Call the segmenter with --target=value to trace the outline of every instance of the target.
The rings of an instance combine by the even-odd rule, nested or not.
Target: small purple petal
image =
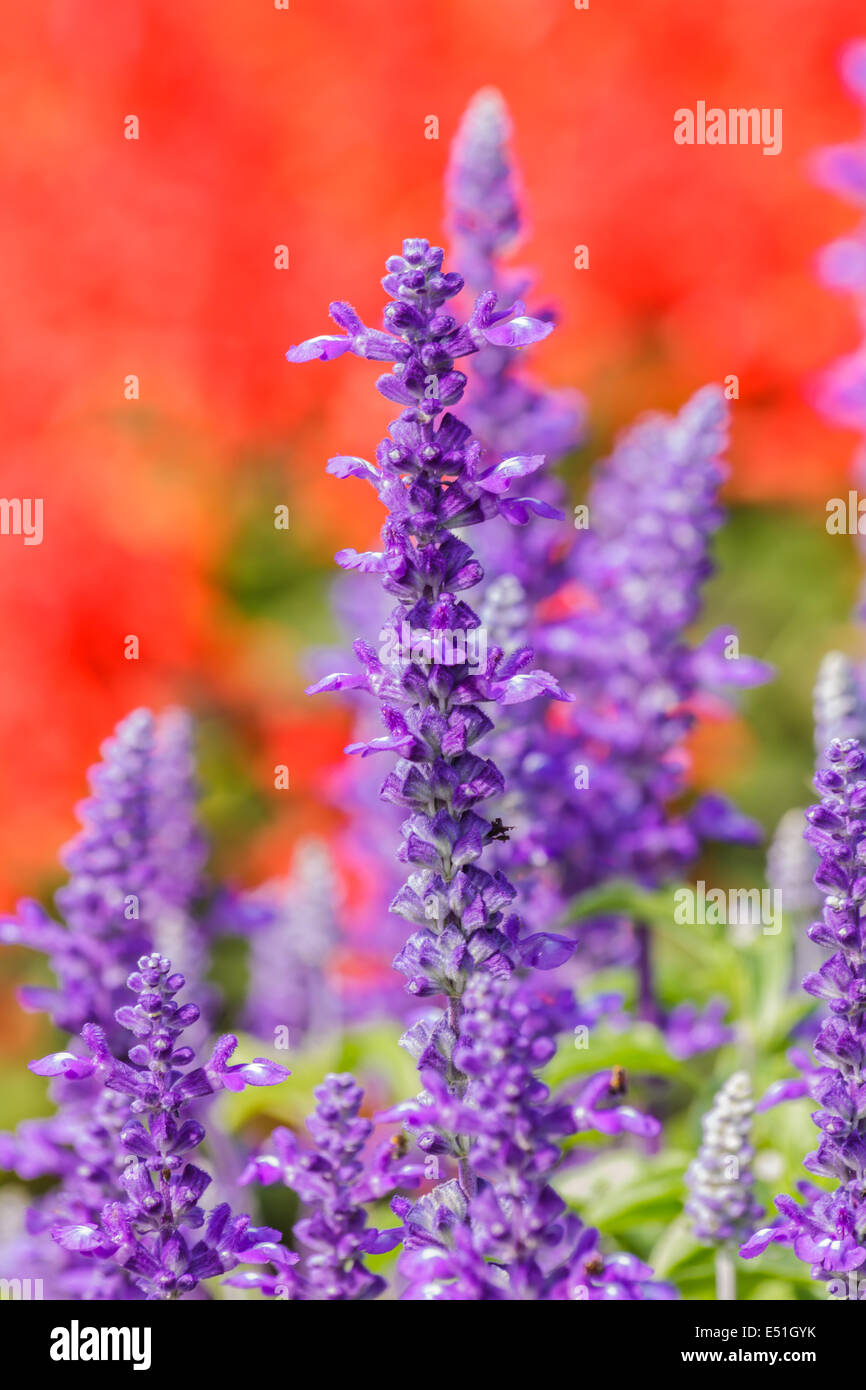
[[[302,363],[314,360],[330,361],[336,359],[351,349],[351,340],[343,336],[322,335],[305,341],[298,345],[292,347],[285,353],[287,360],[291,363]]]
[[[484,335],[491,344],[509,347],[523,347],[543,340],[553,331],[554,325],[550,322],[526,316],[521,316],[504,323],[498,323],[484,330]]]

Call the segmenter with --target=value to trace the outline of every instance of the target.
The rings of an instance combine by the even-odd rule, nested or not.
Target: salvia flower
[[[45,1010],[60,1030],[77,1033],[86,1022],[99,1024],[112,1040],[123,1040],[115,1021],[115,1011],[124,1001],[126,979],[143,950],[157,949],[160,938],[170,936],[183,940],[185,951],[200,964],[200,948],[191,909],[201,890],[205,847],[196,819],[188,718],[179,711],[169,711],[158,718],[144,708],[129,714],[102,747],[103,761],[90,770],[91,796],[77,808],[83,828],[60,854],[70,879],[55,895],[63,926],[50,918],[37,902],[23,902],[16,918],[0,920],[0,940],[46,953],[58,983],[55,989],[26,987],[21,996],[26,1008]]]
[[[556,1046],[547,1011],[533,991],[516,982],[479,974],[470,983],[453,1063],[469,1081],[463,1096],[454,1098],[442,1083],[442,1061],[432,1046],[424,1061],[427,1090],[418,1100],[395,1108],[389,1117],[402,1119],[416,1134],[420,1148],[432,1155],[443,1151],[443,1137],[456,1129],[465,1137],[468,1162],[480,1181],[472,1197],[458,1181],[445,1182],[414,1204],[401,1196],[391,1204],[406,1228],[399,1270],[407,1282],[405,1297],[411,1300],[529,1300],[672,1297],[667,1286],[651,1284],[652,1271],[630,1256],[616,1256],[620,1279],[598,1248],[598,1233],[583,1227],[550,1183],[560,1162],[562,1138],[593,1126],[608,1135],[629,1130],[648,1135],[658,1134],[658,1122],[616,1102],[626,1085],[621,1071],[591,1079],[574,1105],[552,1097],[536,1072],[552,1058]]]
[[[515,171],[510,157],[511,123],[504,101],[498,89],[487,87],[476,93],[464,114],[451,150],[446,184],[449,222],[454,241],[454,253],[466,282],[478,291],[492,286],[502,257],[515,246],[522,232],[522,219]]]
[[[754,1105],[750,1080],[746,1072],[736,1072],[719,1090],[709,1111],[703,1118],[703,1141],[697,1156],[686,1171],[686,1183],[690,1194],[685,1208],[696,1236],[703,1241],[720,1244],[736,1241],[742,1243],[753,1231],[762,1209],[755,1199],[753,1189],[751,1130]]]
[[[479,90],[468,106],[452,146],[447,182],[447,220],[452,233],[454,262],[472,292],[495,291],[503,305],[517,296],[524,297],[531,283],[527,274],[505,268],[503,262],[524,233],[517,178],[511,153],[511,121],[502,96],[494,87]],[[475,435],[490,452],[504,458],[509,452],[543,453],[546,465],[536,476],[536,490],[554,507],[563,510],[568,499],[563,484],[550,473],[553,464],[581,441],[584,409],[576,391],[549,389],[530,380],[523,367],[522,356],[511,347],[489,344],[479,352],[466,398],[465,415]],[[494,525],[484,533],[481,552],[489,582],[508,575],[532,606],[554,591],[562,578],[555,550],[563,551],[562,538],[552,528],[531,523],[518,539],[503,525]],[[497,641],[503,641],[506,633],[491,625]]]
[[[126,997],[125,981],[142,952],[154,949],[160,939],[181,938],[185,958],[203,970],[203,942],[192,909],[201,892],[206,847],[197,822],[189,718],[173,709],[158,717],[139,708],[126,717],[102,747],[103,761],[89,771],[92,795],[77,807],[82,829],[60,854],[70,878],[55,896],[64,923],[53,920],[37,902],[24,901],[15,917],[0,920],[0,940],[44,952],[57,983],[54,988],[26,987],[20,992],[25,1008],[46,1010],[58,1028],[77,1034],[87,1021],[102,1028],[113,1047],[123,1047],[124,1033],[114,1016]],[[78,1200],[82,1174],[88,1194],[112,1166],[115,1133],[112,1107],[97,1086],[70,1088],[60,1076],[51,1090],[59,1108],[53,1117],[22,1123],[15,1135],[0,1135],[0,1164],[27,1178],[52,1175],[61,1179],[66,1190],[38,1203],[50,1207]],[[34,1209],[31,1224],[43,1220]]]
[[[401,1225],[381,1232],[367,1223],[365,1203],[389,1194],[398,1186],[415,1185],[418,1169],[404,1162],[399,1144],[385,1143],[367,1164],[363,1154],[373,1130],[372,1122],[359,1114],[364,1095],[352,1076],[329,1074],[315,1092],[317,1106],[307,1123],[314,1147],[303,1147],[290,1129],[278,1128],[271,1137],[270,1150],[251,1161],[241,1178],[242,1184],[255,1180],[267,1186],[280,1181],[295,1191],[308,1212],[294,1226],[295,1235],[308,1252],[301,1275],[296,1275],[292,1297],[307,1301],[353,1301],[375,1299],[386,1287],[385,1279],[367,1270],[365,1257],[392,1249],[403,1238]],[[263,1280],[260,1274],[235,1275],[229,1282],[250,1286]]]
[[[727,408],[720,389],[709,386],[698,392],[676,418],[650,415],[622,437],[608,463],[597,472],[588,496],[590,527],[578,536],[571,573],[574,587],[572,610],[546,633],[545,657],[567,673],[568,685],[582,694],[558,722],[560,742],[568,741],[567,774],[583,767],[585,776],[569,787],[562,772],[559,782],[567,797],[559,831],[581,846],[580,854],[560,858],[569,893],[616,873],[654,887],[681,874],[707,837],[755,841],[758,829],[717,797],[701,800],[685,816],[672,808],[685,789],[687,765],[681,748],[703,700],[725,686],[747,687],[768,679],[769,668],[740,653],[729,630],[717,629],[693,647],[686,632],[699,615],[701,586],[713,571],[708,543],[723,519],[718,499],[727,429]],[[526,792],[553,795],[543,767],[533,765],[527,749]]]
[[[174,999],[186,982],[165,957],[154,954],[142,956],[127,983],[138,999],[117,1011],[117,1022],[138,1040],[122,1062],[111,1051],[102,1027],[87,1023],[81,1033],[89,1056],[65,1050],[29,1064],[37,1075],[63,1076],[74,1083],[95,1076],[110,1095],[122,1099],[122,1122],[116,1138],[126,1161],[118,1176],[116,1197],[86,1219],[59,1222],[50,1232],[61,1247],[83,1257],[120,1266],[148,1300],[176,1299],[193,1292],[202,1280],[229,1271],[241,1262],[272,1262],[288,1277],[295,1257],[281,1246],[279,1231],[251,1227],[249,1216],[234,1216],[226,1203],[206,1214],[199,1202],[212,1179],[188,1157],[206,1138],[203,1125],[187,1113],[196,1099],[221,1089],[274,1084],[289,1075],[285,1068],[265,1059],[234,1065],[229,1060],[237,1044],[233,1037],[220,1038],[208,1063],[193,1067],[194,1051],[181,1040],[183,1032],[197,1021],[200,1012],[193,1003],[179,1004]]]
[[[723,713],[717,692],[725,686],[746,687],[768,679],[770,668],[740,653],[732,631],[719,628],[695,646],[687,633],[699,614],[701,586],[713,570],[708,546],[723,517],[718,499],[727,429],[727,408],[720,389],[707,386],[673,418],[649,415],[623,436],[610,459],[597,471],[588,495],[589,528],[579,533],[568,563],[568,579],[547,622],[539,627],[536,646],[561,683],[581,697],[543,725],[510,730],[508,745],[496,745],[509,790],[512,862],[523,863],[535,882],[552,887],[561,902],[611,877],[630,877],[652,888],[682,876],[708,838],[756,841],[760,830],[719,796],[704,796],[682,812],[689,777],[685,741],[701,708]],[[543,889],[538,896],[542,913],[549,913],[549,897]]]
[[[683,877],[709,839],[756,843],[761,829],[718,794],[689,798],[688,737],[700,714],[730,717],[730,706],[719,694],[726,687],[747,687],[769,679],[769,667],[740,653],[735,632],[719,628],[696,644],[689,633],[700,612],[702,585],[712,572],[711,540],[723,517],[719,496],[729,412],[720,388],[709,386],[698,392],[675,417],[648,415],[620,438],[610,458],[595,473],[587,499],[587,529],[579,530],[565,562],[565,579],[534,631],[535,646],[544,664],[578,700],[555,709],[545,721],[513,723],[494,745],[508,790],[502,816],[512,828],[507,850],[511,872],[523,889],[529,926],[560,918],[573,897],[612,878],[630,878],[652,889]],[[640,1016],[666,1029],[670,1025],[655,996],[652,936],[647,926],[607,917],[581,928],[580,970],[612,963],[635,967]],[[676,1046],[691,1052],[722,1040],[723,1028],[703,1029],[686,1038],[681,1017],[676,1020]]]
[[[529,277],[505,267],[504,261],[521,236],[523,221],[510,143],[512,127],[504,101],[496,89],[486,88],[471,99],[453,143],[447,181],[447,219],[452,238],[452,255],[469,293],[495,293],[497,305],[503,308],[529,289]],[[558,512],[566,506],[565,486],[551,474],[552,465],[581,440],[584,407],[574,391],[549,389],[527,375],[521,347],[487,341],[474,356],[472,375],[460,411],[490,459],[505,460],[516,453],[544,459],[533,476],[533,494]],[[507,518],[492,516],[473,540],[486,577],[475,608],[488,643],[501,647],[507,655],[531,645],[530,628],[538,604],[560,585],[561,532],[548,524],[548,514],[530,517],[518,533]],[[395,834],[391,806],[376,808],[370,772],[361,764],[352,771],[350,783],[341,788],[340,805],[353,807],[344,850],[377,856],[377,845]],[[358,941],[386,950],[389,932],[387,906],[400,884],[383,864],[375,882],[357,906],[349,908],[348,929]],[[384,627],[381,637],[388,638],[388,612],[362,584],[337,583],[335,601],[344,628],[355,634]],[[490,748],[497,749],[511,722],[532,721],[536,702],[509,709],[492,736]],[[381,1003],[386,989],[371,964],[369,947],[361,960],[372,1007]],[[358,740],[369,740],[369,717],[357,711]],[[500,801],[503,821],[510,822],[507,805]]]
[[[813,1048],[817,1066],[808,1070],[800,1082],[783,1084],[783,1098],[807,1092],[819,1107],[812,1116],[820,1133],[817,1149],[805,1157],[804,1167],[836,1184],[830,1193],[806,1185],[803,1205],[784,1195],[775,1200],[781,1216],[774,1225],[757,1232],[740,1252],[747,1258],[762,1252],[772,1240],[792,1245],[797,1256],[811,1265],[812,1278],[826,1281],[859,1267],[866,1259],[866,1127],[866,1096],[862,1079],[866,1056],[866,974],[863,911],[866,895],[866,754],[858,740],[832,741],[814,780],[821,802],[808,810],[806,838],[821,858],[814,882],[824,895],[823,918],[808,929],[811,939],[834,953],[802,982],[806,992],[826,1002],[826,1013],[820,1023]]]
[[[545,337],[552,326],[524,315],[522,304],[500,307],[495,292],[480,294],[467,322],[461,324],[445,307],[464,285],[460,275],[442,272],[443,252],[416,238],[387,262],[385,332],[366,328],[347,304],[333,304],[330,312],[346,336],[317,338],[290,350],[290,362],[351,352],[395,365],[377,384],[381,393],[404,408],[377,450],[376,464],[344,455],[330,461],[329,470],[340,477],[359,476],[372,483],[388,512],[379,552],[341,551],[339,564],[377,573],[396,604],[379,652],[362,640],[355,643],[362,674],[337,673],[321,680],[311,690],[367,689],[378,697],[386,733],[348,746],[353,753],[390,752],[399,759],[380,794],[405,812],[399,858],[412,869],[391,907],[415,927],[395,962],[414,996],[446,995],[448,1005],[441,1045],[452,1051],[459,1030],[460,1000],[468,980],[477,969],[506,974],[520,964],[552,967],[568,957],[573,943],[542,931],[527,937],[511,907],[516,892],[502,872],[492,874],[479,863],[498,828],[480,813],[484,802],[502,791],[502,776],[494,762],[473,751],[494,726],[483,705],[516,703],[541,695],[569,699],[549,673],[532,669],[532,652],[525,647],[509,655],[481,640],[480,619],[461,595],[481,582],[484,573],[468,544],[454,533],[498,515],[520,525],[532,514],[551,515],[548,504],[515,494],[521,480],[541,467],[542,456],[529,453],[489,462],[468,428],[447,409],[461,399],[467,378],[453,364],[487,344],[518,347]],[[456,1095],[465,1083],[455,1072],[447,1082]]]

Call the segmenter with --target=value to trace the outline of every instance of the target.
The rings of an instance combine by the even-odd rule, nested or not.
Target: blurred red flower
[[[542,268],[538,291],[561,309],[559,333],[534,355],[538,371],[586,392],[597,446],[642,408],[675,406],[703,380],[738,376],[733,496],[822,498],[843,479],[851,441],[815,418],[803,401],[803,379],[857,340],[847,309],[814,285],[809,258],[851,220],[844,208],[809,185],[803,163],[812,148],[850,136],[856,119],[836,80],[836,53],[863,21],[855,0],[730,0],[723,6],[629,0],[579,11],[559,0],[475,0],[394,8],[380,0],[293,0],[289,11],[222,0],[128,0],[122,7],[53,0],[7,13],[0,66],[7,113],[0,197],[15,216],[0,227],[7,329],[0,355],[8,459],[3,495],[44,498],[45,541],[38,547],[0,536],[0,567],[7,597],[0,623],[5,668],[0,683],[0,785],[7,814],[0,836],[5,891],[31,879],[71,826],[71,808],[99,740],[132,704],[209,696],[238,703],[261,728],[263,777],[273,749],[293,731],[306,743],[320,715],[276,734],[266,676],[243,656],[252,629],[228,611],[214,576],[233,526],[233,482],[264,457],[284,457],[287,494],[311,552],[367,543],[378,521],[374,501],[323,474],[328,453],[368,451],[389,414],[361,373],[289,372],[282,355],[290,343],[325,328],[326,299],[339,294],[376,319],[380,265],[407,234],[441,236],[441,183],[449,138],[471,93],[487,82],[500,86],[511,108],[534,231],[520,258]],[[783,109],[785,145],[777,158],[752,147],[682,147],[673,142],[673,111],[698,102]],[[124,660],[123,638],[139,635],[140,660]],[[574,247],[589,247],[590,269],[574,269]],[[140,399],[125,400],[124,380],[139,377]],[[139,139],[123,138],[127,116],[138,117]],[[275,269],[275,248],[286,245],[290,269]],[[425,140],[425,119],[438,118],[439,140]],[[319,751],[336,743],[335,725],[326,724]]]

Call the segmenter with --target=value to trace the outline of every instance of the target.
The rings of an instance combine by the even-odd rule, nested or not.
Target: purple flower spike
[[[751,1124],[754,1107],[750,1080],[746,1073],[740,1072],[732,1076],[716,1095],[711,1110],[703,1117],[703,1142],[697,1156],[686,1172],[686,1184],[691,1194],[685,1208],[696,1235],[700,1240],[720,1245],[735,1241],[742,1243],[749,1236],[762,1213],[762,1207],[754,1200],[751,1164],[754,1154],[751,1144]]]
[[[821,802],[807,811],[806,839],[820,857],[815,882],[824,895],[823,918],[808,929],[811,940],[835,952],[802,982],[807,992],[827,1001],[827,1011],[819,1025],[813,1049],[818,1066],[806,1069],[801,1083],[783,1083],[787,1095],[807,1092],[819,1108],[812,1116],[820,1135],[817,1149],[804,1159],[805,1169],[836,1184],[830,1193],[806,1184],[803,1206],[784,1195],[775,1200],[781,1216],[774,1225],[759,1232],[740,1251],[747,1259],[762,1252],[771,1241],[792,1245],[797,1257],[810,1264],[813,1279],[832,1282],[866,1261],[866,1209],[863,1198],[863,1176],[866,1169],[866,1095],[862,1081],[866,1052],[866,933],[863,922],[866,893],[863,852],[866,847],[866,753],[858,739],[834,740],[826,750],[815,779]]]
[[[526,355],[518,348],[492,345],[500,324],[514,317],[527,285],[526,277],[507,270],[501,261],[520,235],[521,219],[509,142],[511,125],[501,95],[488,89],[473,99],[453,144],[448,186],[448,222],[453,241],[453,258],[471,296],[481,296],[486,334],[478,333],[472,373],[459,408],[482,450],[474,476],[480,491],[485,523],[462,536],[471,537],[475,556],[456,568],[462,586],[473,573],[484,582],[473,605],[480,620],[478,638],[508,654],[533,645],[528,626],[530,612],[554,593],[561,582],[563,534],[547,521],[564,517],[568,493],[551,467],[581,440],[583,404],[573,391],[551,391],[526,375]],[[343,774],[341,804],[358,806],[345,838],[369,846],[364,857],[397,832],[396,807],[377,805],[378,769],[369,755],[385,747],[359,701],[352,750],[366,756]],[[354,578],[360,572],[389,573],[387,548],[367,554],[341,550],[337,563],[356,572],[337,581],[337,602],[346,631],[376,633],[388,649],[395,634],[386,605]],[[535,738],[541,738],[545,708],[529,698],[568,689],[565,681],[545,686],[521,672],[487,687],[501,707],[487,747],[495,762],[508,755],[509,730],[514,723],[528,723]],[[389,927],[386,910],[400,879],[382,873],[378,901],[364,902],[364,922],[351,925],[373,950],[386,951],[397,938],[396,926]],[[370,666],[362,677],[342,672],[318,681],[314,689],[373,690],[382,696],[387,672]],[[335,476],[358,476],[376,485],[380,462],[342,454],[328,463]],[[491,841],[484,850],[492,858],[517,859],[517,845]],[[455,488],[444,509],[448,526],[463,527],[454,510],[462,502],[461,491]],[[530,314],[548,334],[554,315],[531,307]],[[359,991],[357,1008],[373,1008],[372,990]],[[534,922],[544,932],[557,909]],[[414,981],[411,991],[432,990],[431,985]],[[502,808],[501,820],[511,822],[510,808]],[[376,984],[376,1007],[386,986]],[[315,672],[320,677],[329,668],[322,663]],[[493,323],[493,313],[507,316]]]
[[[501,256],[511,248],[521,234],[522,222],[516,187],[516,179],[509,155],[511,124],[504,100],[496,88],[485,88],[478,92],[466,110],[452,148],[447,183],[450,226],[455,239],[459,263],[468,282],[474,287],[485,288],[494,283],[492,272]]]
[[[304,1301],[354,1301],[374,1299],[386,1288],[385,1280],[366,1269],[365,1256],[389,1250],[403,1238],[402,1225],[382,1232],[367,1225],[362,1203],[389,1194],[398,1186],[415,1185],[421,1169],[404,1162],[400,1147],[389,1142],[375,1156],[367,1171],[361,1156],[373,1129],[372,1123],[359,1115],[363,1094],[351,1076],[330,1074],[316,1090],[317,1108],[306,1124],[316,1148],[303,1148],[290,1130],[280,1127],[271,1136],[272,1151],[251,1161],[241,1178],[242,1184],[256,1180],[268,1186],[280,1180],[294,1190],[309,1212],[295,1226],[296,1237],[309,1250],[302,1274],[294,1279],[291,1297]],[[245,1287],[256,1283],[258,1276],[243,1275]]]
[[[568,497],[560,481],[548,472],[555,462],[581,441],[584,407],[576,392],[544,388],[527,379],[519,352],[531,339],[524,335],[521,319],[486,332],[487,346],[478,354],[475,379],[467,392],[466,417],[478,439],[496,456],[537,453],[545,457],[546,471],[538,475],[540,496],[531,508],[516,505],[506,511],[507,521],[529,526],[526,534],[516,538],[508,526],[493,522],[481,542],[481,553],[489,583],[496,584],[504,575],[515,579],[528,594],[529,602],[542,602],[560,583],[560,567],[554,553],[562,538],[532,521],[532,517],[562,517]],[[456,263],[472,293],[493,290],[502,305],[525,293],[529,280],[524,273],[506,270],[503,260],[523,235],[523,222],[518,195],[518,180],[510,148],[511,122],[501,93],[485,87],[469,103],[452,146],[447,183],[447,215]],[[546,337],[553,329],[553,315],[546,309],[540,316]],[[530,336],[536,342],[538,329],[533,326]],[[498,642],[503,629],[493,627]]]
[[[280,1233],[268,1228],[253,1228],[247,1216],[234,1217],[225,1203],[207,1215],[198,1202],[212,1179],[187,1159],[206,1137],[201,1122],[183,1115],[192,1100],[226,1086],[272,1084],[287,1077],[287,1069],[262,1059],[230,1068],[227,1060],[237,1043],[232,1038],[222,1039],[215,1050],[216,1064],[193,1069],[194,1052],[180,1037],[200,1017],[195,1004],[177,1004],[175,997],[186,982],[166,958],[155,953],[141,957],[127,984],[138,997],[135,1004],[118,1010],[118,1022],[137,1039],[125,1063],[111,1053],[101,1028],[87,1024],[82,1034],[93,1061],[60,1053],[31,1066],[39,1074],[63,1074],[70,1083],[97,1074],[114,1102],[110,1116],[117,1155],[127,1160],[115,1169],[113,1197],[88,1212],[88,1220],[70,1220],[64,1212],[50,1231],[58,1246],[81,1258],[113,1264],[147,1300],[173,1300],[193,1293],[201,1281],[248,1261],[272,1263],[278,1272],[270,1277],[269,1293],[289,1288],[295,1256],[279,1245]]]
[[[447,1181],[413,1205],[401,1198],[391,1204],[407,1228],[399,1269],[407,1281],[407,1300],[469,1301],[674,1298],[671,1286],[652,1283],[652,1271],[631,1255],[603,1256],[598,1245],[598,1233],[583,1227],[550,1183],[560,1161],[562,1137],[593,1126],[608,1134],[631,1130],[657,1133],[657,1123],[626,1107],[601,1109],[600,1101],[622,1093],[626,1081],[620,1070],[590,1080],[575,1107],[554,1100],[536,1074],[555,1052],[549,1009],[523,985],[478,974],[467,989],[461,1033],[451,1061],[469,1080],[462,1096],[455,1099],[443,1084],[443,1034],[416,1032],[427,1093],[416,1106],[400,1107],[400,1117],[418,1132],[418,1146],[432,1156],[447,1150],[449,1134],[456,1126],[463,1137],[467,1163],[480,1180],[474,1195],[467,1200],[462,1185]]]
[[[351,337],[351,352],[396,363],[376,384],[381,393],[404,408],[377,450],[375,470],[356,456],[339,456],[334,471],[368,478],[388,511],[381,554],[341,554],[342,564],[381,572],[383,589],[396,603],[378,652],[361,640],[354,645],[365,674],[359,679],[340,672],[317,683],[314,690],[364,688],[378,696],[386,735],[349,744],[349,752],[398,754],[396,768],[386,778],[380,795],[404,812],[399,858],[410,867],[408,880],[392,905],[415,929],[394,962],[415,997],[446,996],[445,1028],[452,1052],[459,1030],[462,993],[475,971],[505,974],[530,961],[539,968],[554,968],[573,952],[573,941],[541,932],[525,941],[518,917],[509,910],[515,892],[502,873],[494,875],[481,866],[489,842],[502,832],[482,814],[484,802],[502,790],[502,778],[494,763],[475,750],[494,725],[483,705],[508,705],[538,696],[571,699],[549,673],[533,669],[528,647],[508,654],[488,643],[480,619],[463,597],[484,575],[467,541],[456,533],[495,517],[515,518],[513,508],[533,508],[533,499],[511,498],[512,484],[538,469],[542,461],[535,449],[490,462],[468,428],[445,408],[459,402],[467,379],[453,367],[456,359],[474,354],[498,334],[523,341],[548,334],[551,325],[527,318],[519,301],[501,308],[495,291],[479,293],[468,321],[462,325],[445,307],[464,285],[461,276],[443,271],[443,252],[420,239],[404,241],[402,255],[390,257],[383,284],[391,300],[383,315],[387,333],[366,329],[347,305],[332,305],[331,313]],[[456,1131],[451,1140],[451,1156],[460,1158]],[[449,1084],[455,1095],[463,1084],[455,1073]]]
[[[198,929],[191,917],[191,906],[201,892],[206,849],[196,818],[189,721],[181,711],[169,711],[159,717],[141,708],[128,715],[102,747],[103,761],[90,771],[92,795],[77,808],[82,829],[60,854],[71,877],[55,897],[66,926],[54,922],[37,903],[23,903],[15,919],[0,919],[0,942],[26,945],[47,955],[58,983],[56,989],[24,989],[24,1006],[46,1010],[60,1029],[77,1034],[87,1021],[99,1023],[119,1047],[124,1037],[114,1018],[125,997],[123,982],[143,951],[183,941],[184,964],[200,967]]]

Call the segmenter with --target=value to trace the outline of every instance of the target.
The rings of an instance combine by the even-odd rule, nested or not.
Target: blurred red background
[[[705,380],[739,375],[731,495],[747,500],[821,502],[843,479],[852,440],[819,422],[802,399],[808,375],[857,341],[851,311],[813,283],[813,251],[852,222],[850,211],[811,186],[803,163],[814,146],[852,137],[858,121],[836,78],[838,49],[862,28],[862,5],[851,0],[620,1],[578,12],[568,0],[439,0],[396,7],[381,0],[292,0],[287,12],[267,0],[128,0],[121,6],[74,0],[8,8],[4,20],[1,256],[6,328],[0,354],[6,439],[3,496],[44,497],[46,534],[40,547],[1,537],[0,704],[0,907],[50,866],[100,739],[133,704],[182,700],[236,717],[261,787],[290,744],[295,809],[274,821],[259,847],[257,868],[286,855],[285,831],[343,738],[340,716],[305,704],[290,640],[232,606],[218,578],[245,493],[267,460],[274,499],[292,507],[290,545],[321,559],[340,545],[365,545],[379,520],[372,499],[323,473],[329,453],[367,453],[389,414],[364,370],[289,369],[282,355],[291,342],[327,329],[327,300],[347,297],[367,319],[379,321],[382,263],[407,234],[442,238],[441,185],[450,139],[467,100],[480,85],[497,84],[510,106],[533,230],[517,259],[539,269],[538,293],[561,309],[560,331],[533,356],[538,373],[586,392],[594,452],[640,409],[674,406]],[[698,102],[783,109],[783,152],[674,145],[673,111]],[[124,660],[125,635],[139,635],[141,659]],[[589,246],[590,269],[573,269],[574,245]],[[124,400],[124,378],[139,375],[140,400]],[[290,270],[274,269],[276,245],[289,246]],[[124,118],[138,116],[140,139],[124,139]],[[439,140],[424,139],[426,117],[439,119]]]

